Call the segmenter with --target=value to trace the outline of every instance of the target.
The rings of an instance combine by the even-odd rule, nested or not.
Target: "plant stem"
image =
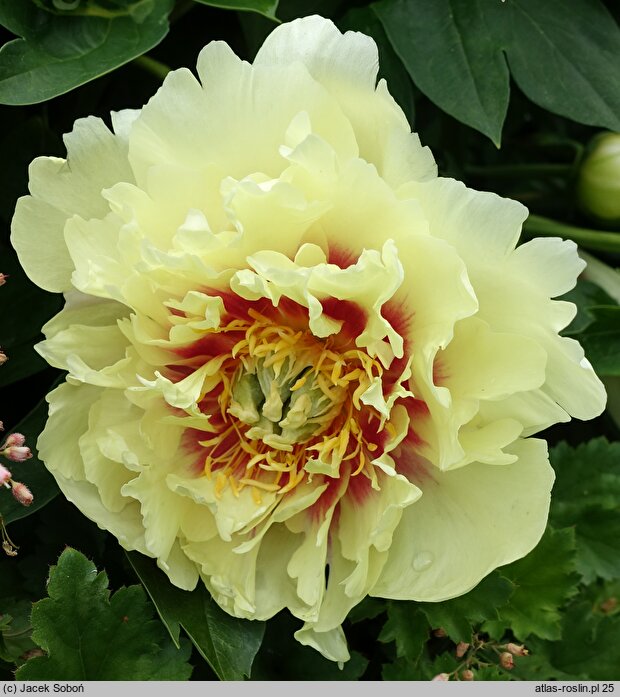
[[[547,237],[553,237],[558,236],[571,239],[584,248],[601,251],[620,253],[620,232],[609,232],[577,227],[539,216],[535,215],[530,215],[524,224],[523,229],[524,234],[528,237],[540,236]]]
[[[131,61],[141,68],[162,80],[164,79],[171,70],[169,66],[147,55],[141,55]]]

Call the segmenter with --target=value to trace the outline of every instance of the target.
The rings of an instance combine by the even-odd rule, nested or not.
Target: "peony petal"
[[[46,399],[50,405],[47,423],[37,442],[37,448],[39,455],[53,475],[79,481],[85,478],[84,467],[78,445],[78,438],[88,430],[88,417],[91,406],[99,399],[102,393],[101,388],[87,385],[75,386],[67,384],[62,384],[47,395]]]
[[[43,156],[34,160],[29,169],[29,188],[32,196],[20,199],[12,225],[12,242],[26,271],[37,284],[46,289],[57,292],[70,289],[71,263],[63,240],[63,230],[66,220],[75,214],[86,219],[104,216],[109,209],[101,191],[119,181],[133,181],[133,173],[127,161],[127,149],[125,143],[109,131],[101,119],[90,117],[76,121],[73,131],[64,137],[68,152],[67,161]],[[45,244],[41,244],[38,233],[40,229],[45,235]]]
[[[511,562],[525,555],[535,546],[542,535],[546,525],[554,474],[547,457],[546,442],[530,439],[517,441],[507,449],[519,458],[514,464],[499,466],[475,463],[446,473],[434,469],[420,485],[423,493],[419,501],[406,509],[394,536],[388,559],[371,595],[390,598],[437,602],[466,593],[494,568]]]
[[[380,174],[394,187],[412,179],[422,180],[436,176],[436,167],[430,150],[421,147],[418,137],[410,132],[410,128],[405,116],[388,91],[383,79],[376,88],[378,65],[377,46],[373,40],[361,33],[348,31],[343,35],[330,21],[316,15],[301,18],[279,26],[269,35],[257,54],[254,65],[274,66],[285,65],[298,61],[304,64],[314,79],[323,84],[337,100],[354,129],[361,156],[376,165]]]

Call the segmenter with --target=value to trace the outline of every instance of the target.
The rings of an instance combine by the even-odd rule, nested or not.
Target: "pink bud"
[[[7,438],[4,445],[5,449],[7,447],[16,446],[20,447],[24,445],[26,439],[24,435],[19,433],[11,433]]]
[[[3,431],[4,429],[3,423],[4,422],[0,421],[0,431]]]
[[[10,276],[6,275],[8,274],[0,273],[0,286],[4,285],[6,283],[6,279]]]
[[[11,446],[4,449],[1,453],[8,459],[17,462],[22,462],[32,457],[32,453],[29,447],[21,446]]]
[[[456,657],[458,658],[462,658],[465,654],[467,651],[469,647],[469,643],[463,642],[459,642],[456,647]]]
[[[0,365],[2,365],[8,361],[8,358],[1,349],[0,352]]]
[[[0,465],[0,486],[4,485],[5,484],[11,479],[12,475],[10,471],[4,467],[5,466]]]
[[[440,673],[432,678],[432,681],[448,681],[451,679],[450,678],[449,674],[445,673]]]
[[[33,501],[34,497],[26,485],[20,482],[13,482],[12,488],[12,492],[15,499],[21,504],[25,506],[29,506]]]
[[[517,656],[525,656],[529,655],[529,651],[522,645],[518,645],[514,643],[508,643],[505,647],[510,654]]]
[[[468,669],[461,671],[461,678],[466,681],[470,681],[474,680],[474,674],[472,670]]]
[[[508,652],[504,652],[500,654],[500,663],[503,668],[507,670],[511,670],[514,666],[514,662],[512,654]]]

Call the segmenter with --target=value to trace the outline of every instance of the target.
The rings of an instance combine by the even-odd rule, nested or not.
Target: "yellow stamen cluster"
[[[218,397],[221,414],[226,426],[222,431],[200,444],[207,449],[203,471],[208,478],[215,477],[215,493],[219,497],[228,485],[236,497],[245,486],[252,487],[252,495],[257,503],[261,502],[260,491],[287,493],[314,472],[338,476],[341,463],[358,459],[351,471],[352,477],[363,472],[374,481],[376,477],[369,455],[378,449],[378,445],[367,440],[358,421],[361,410],[366,409],[366,418],[377,422],[377,431],[381,430],[383,422],[375,410],[362,404],[361,397],[383,372],[382,364],[357,347],[339,352],[331,339],[320,340],[309,332],[275,324],[271,319],[251,309],[247,312],[253,321],[235,320],[219,328],[218,332],[244,332],[223,365],[221,374],[222,390]],[[301,442],[293,440],[288,442],[277,435],[254,438],[248,435],[249,427],[229,411],[233,396],[233,373],[239,374],[239,365],[246,373],[254,373],[259,365],[261,370],[272,369],[276,381],[289,381],[291,396],[309,384],[318,388],[319,398],[325,405],[318,415],[309,417],[305,424],[312,424],[312,434]],[[319,469],[305,466],[309,463],[320,463]]]

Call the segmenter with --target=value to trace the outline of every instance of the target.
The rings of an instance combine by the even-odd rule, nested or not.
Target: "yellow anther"
[[[357,476],[364,468],[366,463],[366,459],[362,449],[360,453],[360,462],[358,467],[352,474],[352,476]]]
[[[245,478],[239,480],[239,483],[245,484],[265,491],[272,492],[276,491],[280,488],[278,485],[264,482],[256,480]]]
[[[292,392],[297,390],[301,388],[306,382],[307,378],[307,374],[305,374],[295,382],[291,388]]]
[[[259,463],[263,460],[267,458],[268,454],[269,453],[259,453],[254,456],[254,457],[250,459],[246,466],[246,470],[248,470],[252,469],[255,465]]]
[[[227,477],[223,473],[219,472],[217,475],[215,485],[215,494],[217,498],[220,498],[222,493],[226,486],[227,482]]]
[[[229,476],[228,480],[228,484],[229,484],[234,496],[237,498],[239,497],[239,490],[235,480],[235,476]]]

